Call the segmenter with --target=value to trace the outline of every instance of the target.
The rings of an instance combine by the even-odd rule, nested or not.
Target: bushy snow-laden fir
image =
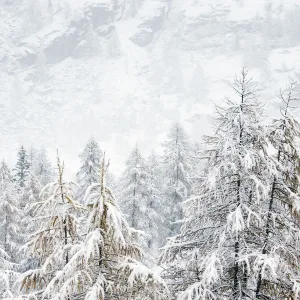
[[[178,226],[174,223],[180,221],[183,215],[181,204],[189,194],[190,188],[189,172],[191,167],[190,164],[190,149],[187,135],[183,128],[178,124],[174,124],[171,128],[167,139],[163,145],[164,150],[163,161],[163,181],[164,185],[163,187],[165,206],[165,225],[168,229],[170,237],[178,232]]]
[[[203,143],[194,143],[196,144],[192,145],[190,156],[191,171],[189,175],[191,186],[191,190],[193,190],[199,183],[203,178],[204,174],[204,170],[205,162],[206,157],[202,155],[206,145]]]
[[[36,210],[36,204],[40,202],[42,198],[40,194],[42,190],[42,186],[37,176],[30,172],[29,177],[23,190],[20,196],[20,204],[22,212],[22,217],[20,225],[22,236],[21,235],[23,245],[27,243],[28,239],[40,226],[40,220],[35,220]],[[30,269],[36,268],[38,264],[38,258],[31,254],[29,255],[28,253],[21,255],[22,254],[20,251],[21,258],[19,270],[26,271]]]
[[[20,230],[19,226],[21,217],[21,213],[19,207],[19,202],[18,204],[19,197],[16,186],[13,180],[13,177],[10,170],[4,161],[2,160],[0,170],[0,212],[1,210],[0,219],[0,235],[1,239],[0,245],[2,245],[4,251],[9,255],[11,259],[16,259],[16,254],[18,250],[18,246],[20,245]]]
[[[122,176],[121,183],[120,201],[123,211],[127,216],[128,221],[130,226],[141,231],[145,230],[148,226],[147,222],[148,214],[147,210],[147,206],[149,199],[149,195],[150,191],[147,186],[147,183],[149,179],[149,175],[147,171],[146,162],[142,156],[137,146],[136,146],[130,154],[126,162],[125,170]],[[140,239],[145,245],[148,237],[144,236]]]
[[[164,208],[161,179],[162,181],[161,167],[159,159],[153,151],[147,161],[148,178],[146,182],[148,191],[147,196],[148,197],[146,205],[146,218],[147,222],[144,229],[147,235],[147,249],[151,254],[155,254],[161,246],[165,243],[166,235],[166,230],[165,225],[163,221],[163,210]]]
[[[36,176],[41,184],[45,185],[53,181],[54,171],[50,161],[48,159],[46,150],[42,148],[43,149],[37,150],[32,149],[33,154],[31,154],[30,161],[31,159],[30,166],[30,172]]]
[[[12,275],[14,274],[12,271],[14,267],[12,263],[8,260],[10,259],[8,255],[0,245],[0,299],[13,299],[12,287],[11,282]]]
[[[78,195],[79,199],[83,199],[86,190],[92,183],[97,182],[99,176],[99,172],[101,163],[102,152],[97,142],[92,138],[91,138],[86,145],[84,149],[80,155],[81,165],[79,170],[77,173],[77,181],[80,186],[80,189]]]
[[[4,160],[1,161],[0,172],[0,182],[1,188],[4,188],[8,183],[13,181],[13,177],[9,168]]]
[[[263,262],[262,250],[265,244],[265,216],[269,201],[270,189],[269,176],[274,170],[274,165],[266,151],[268,143],[264,129],[260,123],[260,106],[255,93],[255,85],[248,74],[247,69],[243,69],[241,77],[236,79],[232,86],[236,93],[236,99],[227,99],[224,107],[217,107],[217,120],[219,125],[215,135],[206,139],[211,148],[206,153],[209,157],[206,168],[207,176],[199,186],[196,194],[184,203],[185,217],[180,233],[169,241],[164,253],[163,260],[169,263],[168,273],[173,289],[179,300],[218,299],[255,299],[255,293],[257,286],[257,270],[261,267],[264,276],[269,277],[275,283],[282,271],[277,270],[278,263],[283,259],[280,254],[284,245],[272,243],[275,251]],[[280,239],[280,235],[275,238]]]
[[[15,177],[18,184],[20,188],[26,187],[25,186],[25,185],[29,172],[30,164],[28,160],[28,157],[26,149],[22,146],[21,147],[18,153],[18,159],[17,163],[15,167]]]
[[[136,145],[126,162],[126,169],[122,176],[121,181],[120,203],[127,217],[129,224],[140,231],[137,235],[140,235],[139,241],[141,242],[144,249],[151,255],[155,254],[160,246],[165,243],[166,233],[163,222],[163,200],[161,178],[161,165],[157,157],[154,152],[146,161],[142,156],[137,146]]]
[[[287,298],[294,299],[300,298],[300,271],[298,267],[300,263],[300,213],[300,146],[300,125],[294,116],[295,109],[300,103],[296,96],[297,91],[295,82],[291,82],[289,86],[284,90],[280,92],[280,99],[281,103],[280,108],[281,117],[274,120],[270,127],[268,136],[274,151],[272,158],[273,164],[275,166],[269,175],[269,191],[267,200],[264,204],[264,210],[261,218],[263,231],[260,234],[263,239],[260,255],[256,258],[254,271],[257,275],[256,280],[256,284],[255,297],[259,299]]]
[[[18,287],[13,286],[18,275],[16,272],[17,266],[13,261],[17,261],[17,255],[18,247],[20,244],[20,230],[19,226],[20,220],[20,211],[18,207],[18,198],[16,186],[13,181],[13,177],[10,170],[3,159],[0,168],[0,208],[1,212],[0,217],[0,290],[0,299],[12,299],[13,295],[12,291]]]
[[[77,225],[75,214],[77,210],[81,208],[79,203],[74,198],[74,187],[75,183],[71,181],[65,181],[63,177],[64,168],[64,164],[61,164],[58,157],[58,178],[56,182],[50,183],[44,187],[41,193],[41,201],[35,203],[36,220],[41,224],[38,230],[30,236],[29,240],[25,247],[28,253],[39,259],[39,266],[35,269],[29,270],[23,274],[21,289],[29,293],[30,296],[43,295],[43,297],[49,293],[49,285],[57,275],[60,269],[68,263],[70,259],[70,247],[78,240]]]
[[[48,263],[56,261],[56,265],[61,267],[57,272],[53,273],[43,292],[43,296],[47,299],[55,299],[59,300],[78,299],[92,300],[99,299],[126,299],[131,300],[138,299],[142,300],[153,299],[161,299],[165,296],[166,290],[162,279],[139,261],[142,254],[141,250],[135,242],[134,236],[135,230],[129,226],[123,215],[119,209],[112,191],[105,185],[105,176],[108,166],[103,159],[102,166],[98,178],[98,182],[93,183],[87,190],[85,200],[86,208],[88,215],[87,232],[81,239],[63,249],[68,249],[68,257],[63,263],[61,260],[61,250],[55,252],[47,259]],[[25,282],[25,286],[31,283],[33,273],[28,276]]]

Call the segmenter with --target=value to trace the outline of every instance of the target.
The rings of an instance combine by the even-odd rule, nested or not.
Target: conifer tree
[[[190,190],[190,186],[189,173],[191,169],[189,158],[190,153],[190,149],[187,135],[182,127],[178,124],[174,124],[171,128],[168,138],[163,145],[164,150],[163,161],[164,196],[165,206],[165,217],[166,227],[169,228],[169,237],[178,232],[178,227],[174,222],[180,221],[183,217],[181,205],[181,202],[184,201],[189,194]]]
[[[9,255],[5,252],[1,246],[0,247],[0,294],[0,298],[7,299],[13,299],[13,294],[11,290],[11,285],[10,281],[11,275],[13,272],[13,265],[9,260]]]
[[[146,210],[148,199],[149,192],[146,186],[146,182],[148,179],[148,175],[145,161],[140,152],[137,145],[130,154],[126,162],[126,167],[121,179],[121,184],[122,188],[121,195],[121,206],[124,212],[127,216],[127,219],[130,226],[139,230],[144,230],[146,226],[147,220],[147,214]]]
[[[284,298],[297,299],[300,295],[300,285],[298,280],[300,275],[298,268],[300,261],[300,246],[299,242],[300,226],[299,216],[300,202],[300,148],[299,144],[300,136],[300,125],[293,114],[294,109],[300,101],[296,94],[297,93],[296,82],[291,82],[287,89],[280,92],[280,96],[281,106],[280,107],[281,117],[273,120],[273,122],[269,128],[269,139],[275,151],[273,158],[274,166],[269,173],[270,183],[270,187],[268,195],[268,200],[264,208],[264,212],[262,219],[264,228],[261,233],[263,240],[261,251],[261,255],[257,257],[255,268],[257,279],[255,293],[255,299],[261,299]]]
[[[30,165],[28,161],[28,158],[27,153],[24,147],[22,145],[18,153],[18,160],[15,169],[15,176],[17,183],[20,188],[24,188],[29,172]]]
[[[29,171],[30,175],[31,176],[35,177],[43,186],[53,181],[54,171],[54,169],[51,163],[48,158],[46,150],[44,148],[40,149],[31,148],[28,152],[28,161],[30,165]]]
[[[204,145],[197,143],[195,143],[192,147],[190,155],[190,159],[192,167],[190,174],[190,178],[191,190],[193,191],[197,186],[204,176],[205,158],[205,156],[203,156],[204,149],[205,149]]]
[[[23,190],[20,196],[20,205],[23,212],[22,216],[21,225],[20,227],[22,236],[21,237],[23,246],[27,241],[28,237],[32,235],[40,225],[40,220],[35,220],[35,207],[41,200],[40,194],[42,190],[42,186],[38,178],[32,173],[30,173],[29,178],[24,189]],[[30,255],[26,254],[21,256],[20,267],[23,272],[38,267],[38,259],[31,254]]]
[[[9,255],[10,259],[16,259],[15,255],[18,249],[19,243],[19,224],[21,216],[21,213],[18,207],[18,200],[19,196],[17,190],[13,181],[13,177],[8,167],[4,161],[2,161],[0,169],[0,208],[1,212],[0,219],[0,228],[1,244],[5,253]]]
[[[114,190],[117,189],[118,185],[118,179],[115,175],[114,173],[109,170],[108,169],[106,176],[106,180],[107,184],[110,188]]]
[[[163,255],[163,260],[169,262],[169,274],[175,294],[182,300],[203,299],[254,299],[255,281],[253,274],[254,262],[259,255],[259,250],[262,245],[261,236],[261,218],[264,211],[262,206],[266,203],[268,188],[268,178],[264,172],[269,166],[269,161],[266,155],[267,141],[265,133],[259,121],[261,114],[260,105],[257,99],[255,85],[249,76],[246,68],[243,68],[241,78],[237,78],[232,86],[237,95],[236,99],[227,99],[225,107],[217,107],[218,119],[218,127],[214,137],[209,137],[205,140],[211,148],[204,153],[209,157],[206,167],[206,177],[200,184],[195,195],[185,202],[184,207],[185,217],[179,234],[170,240]]]
[[[0,187],[3,188],[8,184],[8,183],[13,182],[13,177],[9,168],[6,163],[4,159],[3,159],[1,163],[0,170]]]
[[[102,152],[97,142],[92,138],[91,138],[86,145],[84,149],[80,155],[81,163],[80,169],[77,173],[77,181],[80,187],[78,195],[78,200],[82,201],[85,194],[87,188],[93,183],[97,182],[99,176],[99,172],[101,163]]]
[[[108,166],[103,159],[98,181],[92,184],[87,191],[85,201],[88,211],[88,217],[87,234],[82,242],[78,242],[70,248],[70,257],[69,262],[53,277],[44,293],[44,297],[48,297],[54,299],[66,300],[75,298],[88,300],[101,299],[106,299],[117,300],[121,298],[134,300],[141,299],[147,300],[158,299],[164,299],[164,284],[160,277],[156,275],[145,266],[138,261],[141,254],[141,250],[134,240],[134,230],[130,227],[122,214],[112,191],[105,185],[105,176]]]
[[[56,276],[58,271],[69,262],[70,256],[70,248],[78,239],[77,227],[75,213],[80,207],[73,195],[74,182],[70,181],[65,181],[63,177],[64,171],[64,164],[61,164],[58,156],[57,160],[58,174],[58,178],[56,182],[50,183],[43,188],[41,195],[41,201],[35,204],[36,220],[40,221],[40,228],[30,237],[29,242],[25,245],[25,249],[31,254],[39,259],[40,265],[38,268],[29,270],[23,274],[22,284],[21,288],[32,295],[38,294],[40,292],[46,293],[48,286],[52,279]]]
[[[38,150],[35,148],[31,147],[30,149],[29,147],[28,154],[28,159],[30,166],[33,166],[37,155],[38,154]]]
[[[30,216],[32,219],[34,216],[34,205],[41,200],[40,194],[42,190],[42,185],[40,181],[37,176],[31,173],[28,180],[22,196],[25,199],[21,202],[25,203],[24,210],[24,212]]]
[[[156,154],[153,151],[151,155],[148,159],[147,163],[148,177],[146,182],[146,186],[148,191],[148,200],[146,204],[146,215],[147,222],[145,227],[145,231],[147,235],[147,248],[149,252],[155,254],[161,246],[165,243],[166,233],[166,229],[163,223],[163,212],[162,197],[163,199],[162,190],[161,179],[162,179],[160,163]]]
[[[41,184],[41,185],[45,185],[53,181],[53,169],[51,163],[48,158],[46,150],[43,148],[39,150],[35,152],[32,164],[31,165],[31,173],[32,171],[36,178],[37,177]]]

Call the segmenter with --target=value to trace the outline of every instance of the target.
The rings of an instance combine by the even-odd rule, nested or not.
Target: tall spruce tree
[[[2,161],[0,169],[0,208],[1,212],[0,219],[0,231],[1,243],[2,247],[5,252],[10,258],[16,262],[16,253],[17,253],[20,240],[20,232],[19,227],[21,216],[21,212],[18,206],[19,202],[19,196],[10,170],[4,161]]]
[[[182,211],[181,202],[184,201],[189,194],[190,190],[190,184],[189,173],[191,169],[189,156],[190,154],[190,148],[187,134],[183,128],[178,124],[174,124],[171,128],[167,139],[163,145],[164,150],[163,161],[164,199],[165,203],[164,207],[165,211],[165,217],[166,227],[170,229],[168,235],[171,236],[178,233],[179,227],[176,223],[181,220],[183,216]]]
[[[11,173],[11,171],[6,163],[4,159],[1,161],[0,172],[0,187],[3,188],[8,184],[8,183],[13,182],[13,177]]]
[[[127,216],[127,219],[130,226],[139,230],[144,230],[147,226],[147,206],[149,191],[147,190],[146,183],[149,175],[146,168],[146,163],[139,150],[137,145],[130,154],[126,162],[126,167],[121,179],[121,191],[120,195],[121,199],[121,206],[124,212]],[[142,238],[143,242],[146,248],[146,238]]]
[[[11,275],[13,272],[14,267],[12,263],[8,260],[10,259],[8,254],[4,251],[2,247],[0,245],[0,298],[3,299],[14,299],[13,296],[12,289],[10,281],[11,277]]]
[[[160,162],[156,154],[153,151],[147,161],[147,171],[148,175],[146,185],[148,192],[148,199],[146,203],[146,210],[147,214],[146,218],[147,222],[145,227],[145,231],[148,237],[147,240],[147,248],[150,253],[155,254],[157,253],[159,248],[165,243],[166,233],[166,229],[163,222],[163,208],[162,201],[163,197],[161,179],[162,179],[161,168]]]
[[[294,115],[294,110],[300,103],[300,98],[295,96],[298,92],[296,82],[292,82],[285,90],[280,92],[280,99],[281,103],[280,108],[281,118],[274,119],[269,129],[269,139],[276,153],[272,156],[273,167],[269,173],[270,188],[268,195],[268,200],[264,206],[264,213],[261,219],[263,223],[263,229],[261,233],[263,240],[260,255],[256,258],[254,271],[257,276],[255,295],[255,299],[297,299],[300,295],[300,285],[298,280],[300,276],[300,272],[298,266],[300,262],[300,244],[299,240],[300,232],[300,221],[299,217],[300,201],[300,125]]]
[[[190,157],[192,168],[190,174],[190,178],[191,190],[192,190],[196,189],[199,184],[199,180],[200,182],[204,176],[205,158],[206,157],[202,155],[205,148],[204,145],[203,145],[199,143],[195,143],[192,147],[190,155]]]
[[[33,157],[33,162],[32,160],[30,171],[37,177],[39,181],[43,186],[53,181],[53,179],[54,171],[50,161],[48,159],[46,150],[43,148],[35,151]]]
[[[81,202],[83,200],[85,193],[88,187],[93,183],[97,182],[99,175],[100,168],[101,162],[102,152],[97,142],[92,138],[91,138],[86,145],[84,149],[80,155],[81,163],[80,169],[77,173],[77,181],[80,187],[78,198]]]
[[[112,300],[125,299],[140,300],[165,299],[166,291],[162,279],[141,263],[139,261],[141,254],[141,250],[135,242],[134,235],[135,230],[129,226],[125,218],[118,207],[117,202],[112,191],[105,185],[105,176],[108,166],[103,158],[102,165],[98,177],[98,181],[92,184],[87,191],[85,201],[88,214],[87,234],[79,241],[70,247],[70,252],[69,261],[53,276],[43,294],[46,299],[58,299],[62,300],[77,299],[93,300],[98,299],[108,299]]]
[[[17,262],[16,254],[19,246],[20,246],[18,237],[19,233],[19,226],[18,226],[20,219],[19,211],[16,200],[18,199],[17,192],[13,181],[13,177],[9,168],[3,159],[0,168],[0,207],[1,211],[0,220],[0,293],[0,299],[14,299],[15,294],[12,292],[15,289],[14,284],[18,276],[17,264],[13,262]]]
[[[237,78],[232,86],[237,95],[236,99],[227,99],[225,107],[217,107],[218,119],[218,127],[214,136],[206,139],[207,143],[211,148],[204,153],[209,157],[206,167],[206,177],[200,184],[195,195],[185,202],[184,207],[185,216],[180,233],[169,241],[163,256],[163,260],[169,263],[169,274],[174,292],[178,298],[183,300],[202,299],[254,299],[255,282],[253,275],[254,262],[259,255],[259,250],[263,243],[261,236],[263,230],[261,220],[267,198],[269,182],[265,172],[268,168],[269,162],[266,156],[267,140],[264,130],[260,124],[260,105],[256,96],[255,85],[249,76],[246,68],[243,68],[240,78]]]
[[[27,153],[24,147],[22,146],[21,146],[18,153],[18,158],[17,163],[15,167],[15,176],[18,186],[21,188],[25,187],[26,181],[29,173],[30,163],[29,164]]]
[[[63,177],[64,173],[64,164],[61,164],[58,156],[57,160],[58,174],[58,178],[56,182],[50,183],[44,187],[41,194],[42,200],[35,205],[36,219],[40,220],[40,229],[31,235],[29,240],[25,247],[28,253],[39,259],[40,263],[39,267],[29,270],[23,274],[23,278],[21,288],[30,294],[28,297],[47,293],[48,285],[51,280],[57,276],[58,271],[66,265],[70,259],[70,248],[78,239],[77,224],[75,215],[80,206],[78,202],[74,199],[73,192],[74,183],[71,181],[65,181]]]
[[[31,172],[28,179],[25,187],[22,191],[22,193],[20,196],[20,204],[22,211],[22,219],[20,224],[21,238],[23,246],[27,241],[28,237],[29,237],[36,232],[36,228],[40,227],[40,220],[35,220],[35,213],[36,205],[43,199],[39,196],[42,190],[42,186],[38,178]],[[21,273],[31,269],[38,267],[39,259],[31,254],[24,253],[20,253],[21,258],[20,265]]]

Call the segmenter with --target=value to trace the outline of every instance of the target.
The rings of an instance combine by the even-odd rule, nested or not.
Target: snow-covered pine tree
[[[171,236],[178,233],[178,226],[174,222],[180,221],[183,217],[182,213],[181,202],[184,201],[189,194],[190,188],[189,173],[191,169],[189,158],[190,152],[190,148],[187,135],[184,129],[178,124],[174,124],[171,128],[167,139],[163,145],[164,150],[163,161],[164,198],[165,198],[164,202],[165,218],[166,228],[170,228],[168,235]]]
[[[43,186],[37,176],[31,173],[25,187],[22,195],[23,201],[20,202],[24,204],[24,213],[30,217],[30,218],[34,218],[34,205],[42,199],[40,199],[40,195]]]
[[[50,161],[48,159],[46,150],[43,147],[42,149],[35,151],[34,157],[33,160],[31,167],[31,172],[37,177],[39,181],[43,186],[53,181],[53,179],[54,171]]]
[[[28,252],[40,260],[40,267],[28,271],[23,274],[21,289],[26,291],[31,295],[44,295],[48,289],[48,285],[57,274],[58,271],[69,262],[70,256],[70,248],[78,239],[77,227],[75,215],[77,210],[82,206],[74,199],[73,194],[74,182],[70,181],[65,181],[63,177],[64,171],[64,164],[61,164],[58,156],[57,160],[58,172],[58,181],[47,184],[43,189],[41,193],[41,201],[35,204],[36,220],[40,221],[40,227],[38,231],[31,235],[29,240],[25,247]]]
[[[15,167],[15,176],[18,186],[21,188],[25,187],[25,185],[29,172],[30,165],[28,159],[27,153],[24,147],[22,146],[21,146],[18,153],[18,159],[17,163]]]
[[[38,152],[39,151],[35,148],[31,147],[30,149],[29,147],[28,154],[28,159],[30,166],[33,166]]]
[[[99,177],[99,173],[101,162],[102,152],[98,144],[92,137],[87,143],[84,149],[80,155],[81,162],[81,166],[77,174],[77,181],[80,187],[78,198],[81,202],[83,200],[85,193],[88,187],[93,183],[97,182]]]
[[[203,179],[204,175],[205,159],[206,158],[203,154],[205,148],[203,144],[198,143],[194,143],[196,144],[192,145],[190,155],[190,159],[192,167],[190,174],[190,179],[191,189],[192,191],[199,186],[199,182]]]
[[[41,198],[40,199],[40,194],[42,190],[42,186],[40,182],[36,176],[31,172],[24,188],[20,197],[20,203],[23,213],[20,227],[22,235],[21,237],[23,246],[27,241],[28,237],[36,231],[36,228],[39,228],[39,221],[41,220],[36,221],[34,220],[35,216],[35,207],[36,203],[40,202]],[[21,259],[20,260],[20,268],[22,273],[38,266],[38,259],[32,255],[26,255],[28,254],[22,255],[24,253],[20,253]]]
[[[28,152],[28,162],[30,166],[29,171],[30,176],[32,176],[36,178],[40,183],[43,186],[53,181],[54,173],[54,169],[51,163],[48,158],[46,150],[43,148],[40,149],[30,148]]]
[[[113,190],[115,190],[118,186],[118,179],[114,173],[109,170],[108,170],[106,174],[106,181],[108,186]]]
[[[7,183],[12,182],[13,182],[13,175],[12,177],[11,171],[6,163],[4,159],[3,159],[1,163],[0,170],[0,185],[1,189],[7,185]]]
[[[261,237],[261,218],[263,211],[263,205],[267,199],[268,181],[264,176],[263,171],[269,166],[264,154],[267,143],[264,131],[260,124],[260,106],[255,94],[255,85],[249,76],[246,68],[243,68],[241,78],[237,78],[232,86],[237,95],[236,100],[226,99],[225,107],[217,107],[218,119],[218,129],[213,137],[207,138],[206,142],[211,148],[204,153],[209,157],[206,167],[206,178],[201,182],[196,194],[184,203],[184,213],[185,217],[179,234],[169,240],[161,260],[169,263],[168,271],[174,292],[180,300],[211,299],[254,299],[255,281],[252,274],[255,259],[259,254],[259,250],[262,244]]]
[[[14,266],[13,265],[9,260],[9,255],[5,252],[1,246],[0,247],[0,299],[13,299],[13,295],[11,291],[11,286],[10,282],[12,271]]]
[[[127,216],[128,223],[132,227],[139,230],[145,230],[147,226],[147,220],[148,216],[147,209],[147,205],[149,197],[149,191],[146,182],[149,178],[146,167],[146,163],[139,150],[137,146],[136,146],[130,154],[126,162],[126,167],[121,179],[121,186],[122,190],[120,194],[121,199],[120,200],[122,209]],[[143,247],[147,247],[146,242],[147,238],[143,237],[141,241],[144,243]]]
[[[9,169],[4,160],[1,162],[0,173],[0,212],[1,210],[0,219],[0,234],[1,240],[0,245],[2,245],[3,250],[8,254],[11,260],[16,260],[16,254],[19,243],[19,225],[21,213],[18,207],[18,202],[19,196],[14,182],[13,177]]]
[[[146,186],[148,191],[148,199],[146,204],[147,218],[147,223],[145,227],[145,230],[147,234],[147,248],[150,253],[155,254],[161,246],[165,243],[166,235],[166,229],[163,223],[163,216],[162,209],[163,211],[162,200],[163,197],[162,192],[162,186],[161,182],[162,178],[161,169],[161,165],[159,159],[154,151],[150,156],[147,161],[147,169],[148,177],[146,182]]]
[[[298,266],[300,263],[300,243],[299,239],[300,235],[300,168],[300,125],[293,114],[294,108],[300,104],[300,99],[296,96],[297,90],[297,86],[296,82],[291,82],[287,89],[280,92],[280,96],[281,104],[280,108],[281,118],[274,119],[269,129],[269,139],[275,151],[274,158],[274,166],[269,175],[271,181],[267,204],[264,206],[263,223],[263,228],[261,235],[263,238],[261,253],[256,260],[255,274],[257,274],[257,278],[255,294],[255,299],[298,299],[300,296],[300,283],[299,285],[300,272]]]
[[[0,208],[1,212],[0,217],[0,299],[6,299],[13,300],[13,283],[15,283],[18,275],[16,262],[18,262],[17,252],[21,242],[20,237],[19,222],[20,224],[20,211],[18,207],[18,194],[17,189],[13,180],[13,177],[9,168],[3,159],[0,168]]]
[[[103,158],[100,172],[98,182],[94,183],[88,188],[85,199],[89,214],[88,219],[87,234],[83,241],[77,243],[70,248],[70,258],[68,263],[53,277],[44,293],[44,297],[49,297],[46,299],[57,299],[61,300],[76,299],[92,300],[99,299],[103,299],[116,300],[121,299],[142,300],[154,300],[165,299],[165,286],[162,279],[141,263],[138,260],[141,255],[141,250],[134,240],[134,234],[135,230],[130,227],[120,210],[113,193],[105,184],[105,176],[108,166]]]

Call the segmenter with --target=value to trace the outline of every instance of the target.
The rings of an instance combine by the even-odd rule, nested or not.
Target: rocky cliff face
[[[2,0],[0,16],[0,68],[1,86],[0,91],[1,129],[0,136],[8,152],[20,143],[44,145],[48,147],[59,147],[71,157],[76,157],[78,149],[93,134],[115,156],[121,158],[137,140],[144,149],[150,149],[160,141],[164,131],[173,120],[185,122],[193,137],[199,139],[202,133],[210,129],[209,121],[213,108],[212,103],[218,102],[229,92],[228,83],[244,64],[250,67],[256,80],[263,84],[265,99],[272,99],[281,84],[285,84],[290,75],[297,76],[300,65],[299,55],[300,51],[300,8],[296,1],[215,0],[211,1],[192,0],[23,0],[16,1]]]

